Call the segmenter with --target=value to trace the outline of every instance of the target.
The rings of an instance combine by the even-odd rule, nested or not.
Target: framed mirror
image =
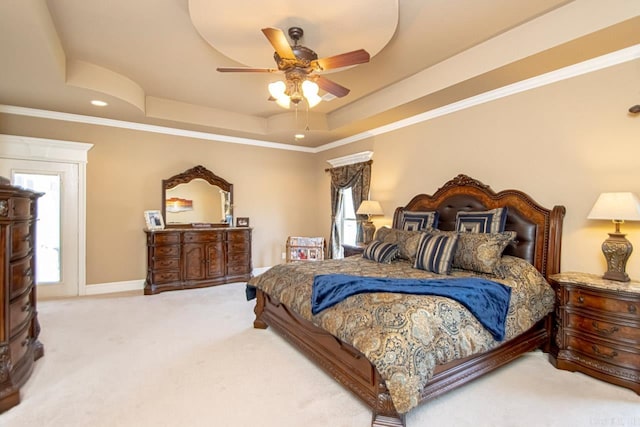
[[[233,185],[200,165],[162,181],[162,214],[166,228],[192,226],[229,226],[233,224]]]

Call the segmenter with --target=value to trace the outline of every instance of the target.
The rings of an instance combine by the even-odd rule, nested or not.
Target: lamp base
[[[362,230],[363,244],[367,244],[373,240],[373,238],[376,228],[372,221],[362,221]]]
[[[606,260],[608,269],[603,276],[604,279],[624,282],[631,281],[628,275],[625,271],[627,261],[631,254],[633,249],[632,244],[624,237],[627,235],[620,233],[609,233],[609,237],[602,243],[602,250]]]

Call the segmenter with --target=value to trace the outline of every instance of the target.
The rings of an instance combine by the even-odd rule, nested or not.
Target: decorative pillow
[[[437,228],[438,219],[439,213],[436,211],[403,211],[401,219],[401,229],[410,231],[423,230]]]
[[[503,208],[498,208],[486,211],[476,212],[465,212],[461,211],[456,214],[456,230],[461,232],[484,233],[499,233],[504,231],[507,215],[507,207]]]
[[[375,261],[381,263],[389,263],[397,257],[398,253],[398,248],[396,244],[380,242],[374,240],[366,247],[363,253],[363,257],[367,259]]]
[[[385,241],[387,237],[392,231],[391,227],[386,226],[382,226],[376,230],[373,240],[381,241]]]
[[[503,250],[515,239],[516,234],[513,230],[501,233],[460,233],[452,264],[452,267],[484,273],[494,274],[496,265],[501,261]]]
[[[450,274],[453,257],[458,240],[458,234],[430,233],[424,233],[420,240],[414,264],[414,268],[420,269],[440,274]]]
[[[387,228],[384,232],[379,231],[376,235],[376,240],[380,240],[386,243],[396,244],[398,247],[398,257],[412,261],[415,259],[418,245],[420,238],[423,233],[419,231],[411,231]]]

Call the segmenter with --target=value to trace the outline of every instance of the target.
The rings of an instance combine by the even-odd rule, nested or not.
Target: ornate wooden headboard
[[[465,175],[461,174],[446,183],[432,195],[422,194],[414,197],[406,206],[396,208],[393,223],[394,228],[399,228],[403,211],[435,211],[439,212],[438,229],[450,231],[455,229],[457,211],[478,211],[507,206],[508,211],[505,229],[517,232],[516,243],[505,250],[505,254],[520,257],[531,263],[546,277],[560,271],[561,240],[563,219],[566,211],[564,206],[555,206],[550,210],[543,207],[526,194],[518,190],[504,190],[496,193],[487,185]]]

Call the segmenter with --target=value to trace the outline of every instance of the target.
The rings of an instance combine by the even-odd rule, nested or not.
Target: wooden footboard
[[[377,370],[362,353],[296,314],[270,296],[258,289],[255,309],[256,319],[253,327],[260,328],[272,327],[279,333],[371,408],[373,413],[372,426],[377,427],[405,426],[404,414],[400,414],[396,411],[383,379]],[[436,367],[434,375],[421,395],[421,402],[428,400],[464,384],[493,370],[515,359],[524,353],[543,347],[549,339],[545,319],[523,334],[487,353],[473,356]]]
[[[362,400],[373,410],[374,418],[374,426],[404,426],[404,416],[396,411],[383,379],[373,365],[355,348],[341,341],[324,330],[317,327],[258,289],[257,294],[257,301],[254,311],[256,315],[254,327],[261,328],[272,327],[286,339],[298,348],[321,367],[330,375]]]

